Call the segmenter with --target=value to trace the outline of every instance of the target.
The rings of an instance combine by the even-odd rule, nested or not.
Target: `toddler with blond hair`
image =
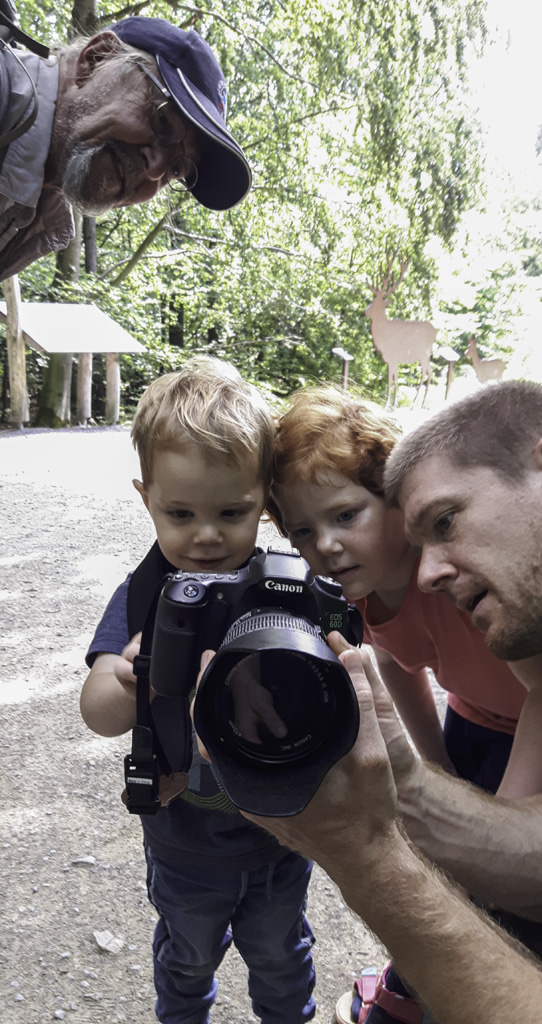
[[[311,863],[283,847],[271,835],[244,819],[219,786],[210,765],[199,756],[196,742],[188,778],[180,772],[179,721],[184,713],[183,698],[159,696],[149,692],[149,711],[163,770],[159,812],[142,816],[149,896],[159,915],[153,943],[157,1017],[164,1024],[206,1024],[217,993],[215,972],[232,940],[247,965],[249,991],[254,1011],[265,1024],[303,1024],[314,1016],[316,1006],[312,994],[315,979],[311,948],[314,940],[305,912]],[[194,357],[179,371],[155,380],[140,399],[131,434],[140,459],[142,479],[133,481],[156,528],[156,542],[138,568],[114,593],[86,655],[90,670],[81,695],[81,710],[88,727],[103,736],[116,736],[129,730],[136,724],[136,681],[133,664],[154,593],[167,572],[225,572],[243,567],[255,552],[257,532],[271,482],[274,418],[262,397],[231,365],[210,357]]]

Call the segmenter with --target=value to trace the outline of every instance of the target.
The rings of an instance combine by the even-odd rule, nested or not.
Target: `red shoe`
[[[387,966],[379,978],[376,967],[365,968],[361,973],[361,977],[354,981],[352,990],[340,997],[336,1005],[335,1018],[338,1024],[373,1024],[385,1024],[386,1020],[398,1021],[404,1024],[424,1024],[424,1009],[414,999],[386,989],[386,979],[390,965]]]

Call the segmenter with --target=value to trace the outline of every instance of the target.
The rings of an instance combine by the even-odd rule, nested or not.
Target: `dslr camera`
[[[158,601],[150,659],[150,682],[157,695],[185,697],[186,721],[181,741],[186,747],[184,761],[187,768],[191,760],[190,699],[203,651],[210,648],[217,652],[202,676],[194,704],[194,727],[206,748],[223,789],[240,810],[270,816],[296,815],[307,805],[329,768],[352,748],[360,726],[358,702],[348,674],[324,639],[331,630],[339,630],[351,643],[362,643],[361,616],[343,597],[341,585],[330,579],[314,575],[299,553],[268,549],[253,556],[243,568],[219,573],[174,573],[166,579]]]

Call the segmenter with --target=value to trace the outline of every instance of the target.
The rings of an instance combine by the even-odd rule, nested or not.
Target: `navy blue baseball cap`
[[[183,114],[197,126],[207,140],[207,146],[198,166],[198,181],[191,194],[204,206],[213,210],[226,210],[240,202],[249,192],[251,184],[251,170],[241,148],[226,127],[227,88],[222,71],[209,46],[195,30],[184,31],[162,18],[133,16],[108,26],[122,41],[153,56],[168,90]]]

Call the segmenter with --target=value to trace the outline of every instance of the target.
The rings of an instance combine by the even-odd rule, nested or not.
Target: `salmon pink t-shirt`
[[[443,593],[425,594],[417,586],[418,563],[416,563],[408,591],[398,612],[385,623],[372,623],[366,599],[355,602],[363,617],[365,630],[364,637],[366,642],[387,652],[408,672],[415,672],[427,667],[432,669],[440,686],[448,692],[448,703],[456,712],[474,723],[513,735],[527,692],[505,662],[495,657],[487,648],[483,633],[474,627],[469,616],[457,609]]]

